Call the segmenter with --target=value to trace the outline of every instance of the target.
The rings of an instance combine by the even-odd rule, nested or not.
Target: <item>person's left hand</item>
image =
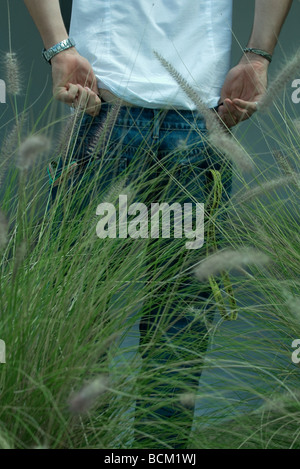
[[[230,70],[226,78],[221,92],[220,105],[218,109],[218,113],[225,125],[229,128],[249,118],[257,109],[257,104],[266,90],[267,84],[267,75],[269,62],[265,59],[258,56],[254,58],[243,57],[239,64]]]

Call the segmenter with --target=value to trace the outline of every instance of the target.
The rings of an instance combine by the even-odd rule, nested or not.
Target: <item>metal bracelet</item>
[[[50,64],[51,59],[56,55],[61,52],[75,46],[75,42],[73,39],[69,38],[64,40],[53,46],[47,50],[43,48],[42,54],[46,61]]]

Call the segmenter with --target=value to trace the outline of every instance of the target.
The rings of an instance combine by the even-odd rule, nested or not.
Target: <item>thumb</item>
[[[259,104],[255,101],[256,102],[247,101],[237,98],[236,98],[232,100],[234,105],[244,110],[250,111],[254,111],[253,112],[257,110],[257,105]]]

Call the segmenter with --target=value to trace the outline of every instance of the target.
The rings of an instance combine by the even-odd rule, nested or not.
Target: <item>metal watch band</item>
[[[263,50],[254,48],[246,48],[242,50],[244,53],[251,52],[257,55],[259,55],[265,58],[271,63],[272,59],[272,55]]]
[[[43,48],[42,54],[46,61],[49,63],[54,56],[63,51],[75,46],[75,42],[73,39],[69,38],[64,40],[53,46],[47,50]]]

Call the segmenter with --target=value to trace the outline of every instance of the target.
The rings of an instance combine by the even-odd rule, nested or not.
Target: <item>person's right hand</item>
[[[55,98],[73,107],[80,107],[88,114],[95,116],[99,114],[101,107],[101,101],[98,95],[97,81],[92,68],[89,62],[77,52],[75,48],[71,48],[57,54],[51,59],[53,86],[53,93]]]

